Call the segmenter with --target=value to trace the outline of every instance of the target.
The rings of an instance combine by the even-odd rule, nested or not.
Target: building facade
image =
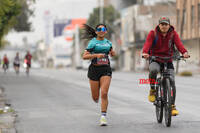
[[[127,71],[139,71],[145,69],[146,65],[145,60],[141,58],[142,50],[144,43],[149,32],[157,26],[159,18],[163,16],[167,16],[171,19],[171,24],[174,25],[176,24],[176,8],[175,4],[171,3],[159,3],[161,4],[150,5],[152,6],[147,5],[143,5],[137,4],[124,9],[121,13],[121,26],[122,30],[121,35],[122,43],[121,47],[120,66],[122,70]]]
[[[177,18],[176,29],[184,43],[185,46],[188,50],[191,55],[191,57],[188,61],[192,63],[193,64],[199,65],[200,63],[200,0],[177,0],[176,2]]]
[[[177,0],[176,4],[177,12],[177,22],[176,26],[177,30],[182,38],[183,39],[185,40],[190,39],[199,38],[200,36],[200,0]]]

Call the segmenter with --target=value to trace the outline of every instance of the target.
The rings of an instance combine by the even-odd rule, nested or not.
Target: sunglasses
[[[101,32],[106,32],[108,30],[104,27],[100,27],[102,28],[97,28],[96,31],[98,32],[103,31]]]

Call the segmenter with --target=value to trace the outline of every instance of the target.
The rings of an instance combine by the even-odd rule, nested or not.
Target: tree
[[[104,7],[104,25],[105,23],[107,27],[109,32],[108,33],[108,39],[110,39],[111,35],[114,31],[114,24],[113,26],[114,21],[120,17],[120,14],[115,10],[113,6],[107,6],[109,7]],[[91,13],[87,22],[87,24],[93,27],[95,27],[98,23],[99,25],[99,12],[100,8],[98,7],[99,8],[94,8],[92,15]]]
[[[21,11],[20,13],[16,18],[17,23],[16,24],[14,27],[15,30],[19,32],[22,31],[30,31],[31,29],[31,22],[29,22],[29,17],[31,17],[32,16],[34,11],[30,9],[30,7],[29,6],[33,4],[35,1],[36,0],[19,0],[21,4]]]
[[[28,17],[31,17],[29,16],[33,15],[33,11],[29,9],[29,4],[27,3],[34,2],[36,1],[34,0],[0,0],[0,47],[2,47],[2,42],[3,36],[9,32],[9,30],[13,28],[13,26],[16,30],[17,31],[29,31],[30,29],[31,24],[28,21]]]
[[[0,48],[2,45],[2,39],[4,35],[8,33],[9,29],[13,27],[16,22],[16,17],[20,12],[20,7],[21,9],[19,1],[13,0],[1,0],[0,3]]]

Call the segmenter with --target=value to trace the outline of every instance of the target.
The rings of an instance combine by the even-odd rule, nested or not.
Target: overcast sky
[[[93,8],[97,6],[97,0],[36,0],[35,9],[35,20],[37,21],[41,21],[43,18],[44,12],[48,10],[50,11],[51,15],[64,18],[78,18],[80,17],[87,18],[91,12],[92,12]]]
[[[93,11],[93,8],[97,7],[98,3],[98,0],[36,0],[36,2],[33,7],[35,10],[34,14],[36,15],[32,18],[30,20],[32,23],[32,28],[34,29],[34,33],[17,33],[19,34],[14,33],[10,33],[8,37],[9,41],[14,42],[14,43],[18,42],[22,43],[21,41],[23,36],[27,35],[29,40],[30,42],[37,41],[36,39],[41,39],[39,38],[44,37],[44,15],[45,11],[49,11],[52,18],[62,18],[66,19],[77,18],[88,18],[90,13]],[[29,38],[33,38],[31,39],[29,39]]]
[[[8,40],[12,42],[10,43],[16,43],[22,40],[22,35],[23,37],[26,35],[28,36],[28,40],[33,42],[34,41],[38,41],[35,39],[42,39],[40,38],[44,37],[44,15],[45,11],[49,11],[52,18],[62,18],[66,19],[75,18],[88,18],[90,13],[92,12],[93,8],[97,7],[98,3],[98,0],[36,0],[36,2],[33,7],[35,10],[35,17],[30,19],[30,20],[32,23],[32,27],[34,30],[34,32],[32,33],[10,33],[8,37]],[[150,0],[145,0],[146,5],[147,3],[149,4],[154,1]],[[111,0],[111,2],[113,2],[116,4],[118,0]],[[154,0],[156,1],[160,1],[161,0]],[[124,0],[120,0],[122,1]]]
[[[33,26],[35,30],[35,31],[40,32],[44,27],[44,13],[45,11],[49,11],[52,18],[61,18],[65,19],[78,18],[88,18],[90,13],[92,12],[93,8],[97,6],[97,0],[38,0],[36,1],[35,10],[35,18],[33,18]]]

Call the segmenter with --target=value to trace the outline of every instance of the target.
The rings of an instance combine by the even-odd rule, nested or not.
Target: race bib
[[[108,58],[97,58],[97,64],[102,65],[108,65],[109,63],[109,62]]]

